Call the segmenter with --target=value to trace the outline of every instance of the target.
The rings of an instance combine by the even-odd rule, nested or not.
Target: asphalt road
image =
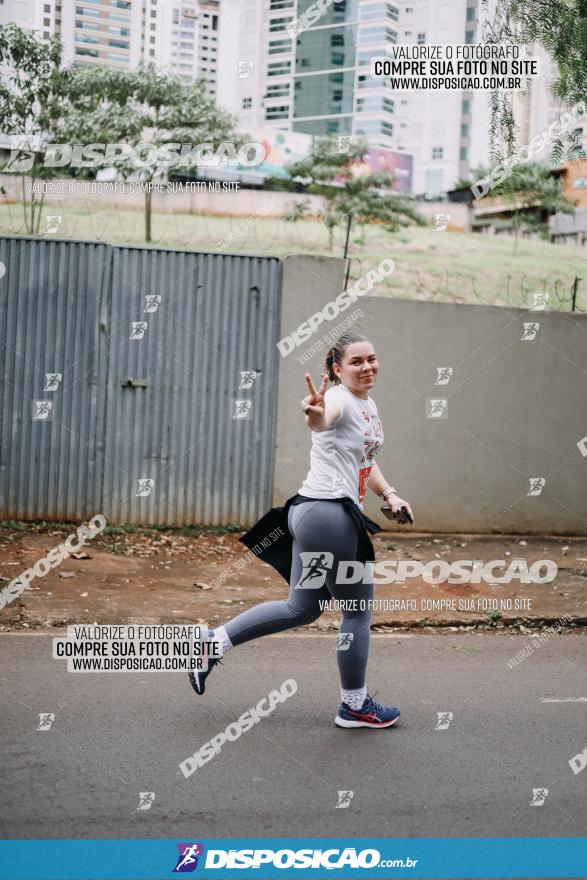
[[[53,632],[0,635],[2,778],[0,817],[2,838],[17,838],[272,837],[414,837],[585,836],[587,832],[587,769],[574,775],[568,761],[587,746],[587,639],[581,635],[553,636],[513,670],[505,662],[530,641],[529,635],[374,636],[367,683],[378,699],[401,707],[400,724],[387,730],[341,730],[332,723],[339,702],[334,636],[281,636],[265,638],[234,649],[211,676],[207,693],[198,698],[188,685],[186,672],[73,674],[50,655]],[[290,677],[297,681],[297,692],[187,779],[178,764]],[[137,810],[140,792],[156,793],[149,810]],[[39,713],[55,713],[50,730],[38,731]],[[531,806],[533,788],[548,788],[543,806]],[[349,807],[337,809],[338,791],[353,791]],[[437,730],[438,712],[453,712],[448,729]]]

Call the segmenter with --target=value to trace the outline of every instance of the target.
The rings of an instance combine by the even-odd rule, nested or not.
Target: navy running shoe
[[[360,727],[377,728],[385,728],[394,724],[400,718],[400,710],[394,707],[385,707],[375,701],[368,693],[360,710],[353,709],[344,702],[341,705],[335,718],[335,724],[345,728],[356,728]]]
[[[218,658],[212,658],[208,660],[207,670],[190,670],[188,673],[189,680],[192,687],[198,695],[202,695],[205,691],[205,683],[207,678],[213,669],[217,664],[223,662]]]

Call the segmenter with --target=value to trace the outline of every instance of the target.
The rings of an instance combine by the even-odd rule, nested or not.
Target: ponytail
[[[331,382],[337,385],[340,384],[340,380],[333,369],[334,362],[341,364],[347,346],[353,343],[369,341],[363,335],[350,333],[340,336],[327,352],[324,369],[328,376]]]

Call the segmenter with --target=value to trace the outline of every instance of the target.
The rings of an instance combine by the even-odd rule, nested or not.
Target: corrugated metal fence
[[[0,281],[0,376],[2,380],[0,474],[0,519],[84,520],[100,511],[110,523],[195,524],[253,523],[271,503],[276,412],[281,268],[279,259],[107,246],[103,244],[0,238],[0,259],[6,270]]]

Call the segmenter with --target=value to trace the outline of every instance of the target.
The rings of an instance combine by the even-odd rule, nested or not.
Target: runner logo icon
[[[302,552],[299,554],[303,566],[303,570],[299,581],[295,588],[302,589],[319,589],[324,585],[328,569],[332,569],[334,558],[332,552],[315,552]]]
[[[203,855],[204,849],[202,843],[177,843],[179,854],[177,863],[173,871],[175,873],[193,872],[198,864],[198,858]]]

